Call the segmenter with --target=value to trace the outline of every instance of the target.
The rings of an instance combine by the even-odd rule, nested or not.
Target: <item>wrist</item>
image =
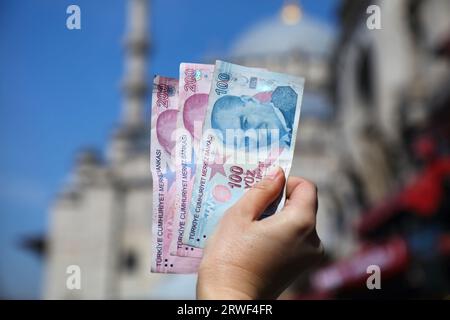
[[[240,270],[234,270],[230,271],[229,268],[224,268],[216,267],[214,270],[201,265],[198,273],[197,290],[197,299],[214,300],[252,300],[260,298],[257,289],[256,280],[246,274],[248,271]]]
[[[255,298],[251,296],[244,292],[231,288],[220,286],[222,287],[207,286],[197,285],[197,299],[202,300],[254,300]]]

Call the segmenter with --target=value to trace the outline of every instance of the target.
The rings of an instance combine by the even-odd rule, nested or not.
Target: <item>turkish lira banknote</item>
[[[214,65],[187,63],[181,63],[179,73],[179,109],[177,122],[176,149],[176,188],[175,235],[172,240],[170,254],[180,256],[202,257],[202,249],[183,244],[183,236],[186,229],[187,218],[189,215],[189,208],[195,171],[195,160],[198,154],[199,144],[202,134],[202,128],[207,107],[212,78],[214,69]]]
[[[176,129],[179,110],[178,92],[179,92],[178,80],[164,77],[156,76],[153,83],[152,95],[151,126],[151,169],[153,181],[152,251],[151,271],[161,273],[192,273],[197,271],[200,259],[191,257],[181,257],[170,255],[170,245],[173,238],[175,229],[174,222],[176,203],[176,187],[175,144],[174,134]]]
[[[207,239],[211,235],[224,212],[241,197],[243,193],[264,177],[273,165],[278,165],[284,169],[285,175],[289,175],[294,150],[305,79],[259,69],[245,67],[221,61],[216,61],[202,133],[200,147],[196,160],[196,166],[188,217],[183,237],[183,243],[189,246],[203,248]],[[284,203],[284,192],[278,201],[269,207],[263,215],[270,215],[277,211]]]

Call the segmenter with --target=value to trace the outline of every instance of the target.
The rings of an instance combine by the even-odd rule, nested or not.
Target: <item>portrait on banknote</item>
[[[244,95],[240,96],[227,95],[220,98],[216,101],[212,109],[211,116],[211,127],[220,131],[218,135],[226,144],[227,130],[240,130],[244,131],[253,130],[275,130],[277,141],[281,147],[289,147],[292,137],[292,129],[295,116],[295,109],[297,101],[297,95],[293,89],[287,86],[278,87],[272,92],[263,92],[253,97]],[[258,139],[253,145],[255,147],[263,146],[272,143],[274,137],[270,135],[265,139]],[[241,146],[249,147],[251,136],[246,135]]]

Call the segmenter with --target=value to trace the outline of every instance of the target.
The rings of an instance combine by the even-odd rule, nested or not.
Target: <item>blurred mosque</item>
[[[297,1],[286,1],[279,15],[258,23],[242,34],[235,44],[227,60],[244,65],[261,67],[306,77],[306,84],[296,148],[291,174],[307,177],[318,185],[319,195],[318,232],[333,258],[351,253],[356,244],[351,227],[362,206],[377,202],[393,189],[392,169],[387,158],[397,149],[401,148],[399,126],[400,113],[408,106],[408,123],[420,122],[424,115],[425,83],[418,76],[428,59],[423,50],[411,50],[414,24],[411,15],[414,0],[393,1],[373,1],[383,6],[383,31],[369,31],[361,17],[369,3],[365,1],[343,1],[341,8],[342,33],[339,37],[328,27],[302,13]],[[55,200],[51,213],[44,298],[57,299],[150,298],[195,298],[195,276],[150,274],[150,251],[152,204],[152,184],[149,165],[149,123],[143,120],[149,101],[147,93],[146,60],[149,44],[147,28],[149,10],[147,0],[129,0],[123,106],[121,122],[110,141],[105,159],[92,150],[81,152],[67,184]],[[437,30],[447,29],[445,13],[446,1],[434,0],[416,12],[414,18],[422,23],[426,37],[420,45],[425,46],[441,40],[442,36]],[[66,267],[73,264],[80,265],[82,272],[82,290],[66,290]],[[450,83],[441,80],[448,75],[448,66],[434,60],[433,68],[425,76],[431,80],[426,83]],[[431,25],[436,21],[442,21],[440,28]],[[371,70],[381,70],[375,79]],[[408,165],[405,159],[405,166],[401,173],[407,172]],[[399,30],[394,34],[386,30]],[[444,18],[432,19],[443,14]]]
[[[149,273],[150,253],[149,246],[151,234],[151,180],[149,168],[149,131],[144,120],[144,110],[147,103],[147,55],[149,44],[147,29],[148,17],[148,4],[146,0],[128,0],[127,36],[125,40],[126,58],[125,64],[126,72],[123,84],[123,93],[124,99],[120,126],[116,128],[107,149],[106,160],[93,150],[85,150],[79,154],[75,167],[66,185],[55,200],[50,212],[50,231],[48,235],[48,253],[44,286],[44,298],[61,299],[146,298],[160,276]],[[68,265],[78,265],[81,269],[81,290],[68,290],[65,283],[67,278],[66,269]]]
[[[45,281],[44,298],[81,299],[172,297],[195,298],[195,276],[160,275],[149,273],[152,200],[152,184],[149,166],[149,135],[148,122],[143,120],[148,103],[146,69],[146,60],[149,44],[147,29],[149,9],[147,0],[128,0],[128,25],[126,43],[126,72],[123,87],[124,98],[121,123],[111,139],[105,160],[93,150],[86,150],[80,153],[68,182],[55,200],[51,209],[50,230],[48,237],[48,254]],[[336,196],[330,181],[338,180],[338,160],[335,155],[337,147],[333,112],[328,94],[330,86],[329,58],[332,51],[334,35],[330,28],[302,14],[295,2],[287,2],[279,15],[257,24],[244,33],[236,42],[228,60],[245,65],[263,67],[273,70],[302,76],[307,78],[296,151],[292,174],[305,176],[318,183],[320,191],[320,222],[321,234],[327,244],[335,247]],[[74,264],[79,265],[82,271],[82,290],[67,290],[65,285],[67,277],[66,267]]]

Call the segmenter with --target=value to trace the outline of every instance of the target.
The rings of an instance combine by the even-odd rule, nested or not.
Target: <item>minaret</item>
[[[122,84],[123,93],[122,112],[119,127],[115,132],[112,143],[109,150],[109,159],[114,163],[120,163],[126,159],[138,149],[142,149],[145,145],[146,135],[147,134],[145,116],[144,112],[148,90],[147,81],[147,56],[149,49],[149,34],[147,29],[148,19],[148,0],[128,0],[128,6],[126,22],[125,53],[125,72]]]
[[[144,112],[145,100],[147,92],[147,81],[146,77],[147,65],[147,55],[149,46],[147,26],[148,4],[148,0],[129,0],[128,5],[127,30],[127,35],[125,41],[126,56],[125,65],[125,74],[123,82],[124,98],[122,110],[122,125],[129,128],[135,128],[144,126]]]

